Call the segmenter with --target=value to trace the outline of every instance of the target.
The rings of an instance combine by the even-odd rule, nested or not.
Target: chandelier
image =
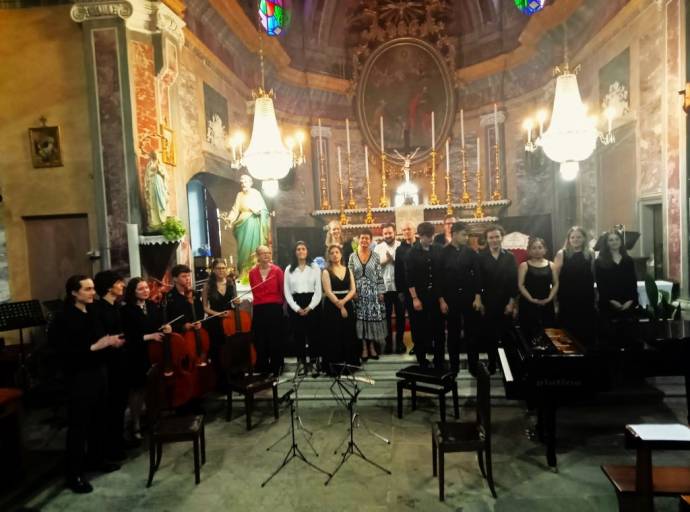
[[[249,143],[245,151],[243,147],[245,138],[243,133],[239,131],[229,138],[228,145],[232,153],[231,167],[238,168],[245,167],[252,177],[262,181],[262,189],[267,196],[272,197],[278,193],[278,181],[286,176],[292,168],[305,162],[303,148],[304,134],[298,131],[294,137],[290,137],[283,143],[275,112],[273,98],[273,91],[266,91],[264,84],[264,67],[262,38],[260,40],[261,87],[253,95],[255,102],[253,127]],[[298,147],[293,141],[298,141]]]
[[[534,153],[540,146],[547,157],[560,164],[560,173],[562,178],[567,181],[575,180],[579,172],[579,163],[592,155],[598,138],[605,146],[616,141],[611,129],[613,113],[609,108],[605,113],[608,120],[608,132],[602,135],[597,128],[597,117],[588,115],[586,106],[582,101],[575,71],[571,72],[566,63],[562,72],[557,78],[552,114],[548,129],[544,132],[544,126],[547,116],[543,110],[536,115],[539,128],[539,135],[533,142],[532,133],[535,124],[531,118],[526,120],[523,126],[527,133],[526,151]]]

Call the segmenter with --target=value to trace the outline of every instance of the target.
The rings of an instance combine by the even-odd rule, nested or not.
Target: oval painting
[[[395,151],[403,155],[419,148],[415,161],[426,158],[431,150],[432,125],[432,112],[434,112],[436,145],[437,150],[449,134],[452,126],[455,110],[455,99],[451,76],[441,55],[428,43],[412,38],[395,39],[379,47],[366,61],[357,90],[357,113],[360,125],[368,144],[380,153],[380,116],[384,118],[384,144],[387,157],[400,160]]]

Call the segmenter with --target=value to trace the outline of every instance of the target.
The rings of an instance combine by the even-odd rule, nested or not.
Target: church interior
[[[690,3],[680,0],[0,0],[0,483],[0,510],[147,510],[568,511],[690,511],[690,288],[688,150],[690,139]]]

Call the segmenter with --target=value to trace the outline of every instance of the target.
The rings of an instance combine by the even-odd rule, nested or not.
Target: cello
[[[195,369],[195,396],[201,396],[214,388],[215,384],[215,374],[210,367],[211,362],[208,356],[210,349],[210,338],[208,332],[202,327],[198,328],[193,328],[184,333],[183,338],[191,356],[191,362]],[[185,293],[190,304],[192,315],[192,323],[200,325],[203,320],[197,320],[196,315],[195,300],[196,298],[194,289],[190,289]]]

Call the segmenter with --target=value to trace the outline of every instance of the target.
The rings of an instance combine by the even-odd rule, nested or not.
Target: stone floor
[[[420,409],[414,412],[408,409],[403,419],[395,417],[394,403],[361,407],[361,415],[370,429],[392,440],[389,446],[359,427],[355,439],[370,459],[393,471],[390,476],[356,457],[349,459],[327,487],[323,485],[327,477],[295,459],[263,488],[259,485],[281,462],[290,445],[287,438],[270,451],[265,448],[283,436],[289,425],[289,412],[283,408],[279,422],[274,422],[266,402],[256,416],[260,423],[250,432],[245,431],[243,416],[228,423],[222,417],[223,403],[218,399],[207,408],[211,411],[207,428],[207,460],[200,485],[194,485],[191,445],[165,446],[161,466],[150,489],[145,488],[149,457],[144,449],[133,455],[118,472],[93,478],[94,493],[80,497],[62,488],[58,480],[35,494],[23,504],[30,509],[48,511],[204,511],[373,511],[546,511],[617,511],[615,495],[598,466],[603,463],[631,463],[635,456],[624,449],[622,432],[624,423],[682,421],[686,414],[684,400],[644,403],[633,401],[625,405],[595,404],[565,409],[559,413],[559,473],[550,472],[545,466],[544,447],[528,439],[523,432],[532,422],[519,404],[493,406],[494,470],[498,499],[494,500],[482,479],[473,454],[450,454],[446,460],[446,503],[438,501],[438,485],[431,473],[430,424],[437,419],[437,410],[432,400],[420,400]],[[313,443],[320,456],[316,457],[299,433],[297,440],[307,459],[331,472],[340,460],[338,445],[347,433],[347,412],[335,403],[304,404],[300,412],[305,425],[313,431]],[[655,456],[655,463],[687,464],[687,454],[676,452]],[[675,499],[657,499],[657,510],[677,511]],[[470,419],[475,414],[470,403],[464,400],[461,419]]]

